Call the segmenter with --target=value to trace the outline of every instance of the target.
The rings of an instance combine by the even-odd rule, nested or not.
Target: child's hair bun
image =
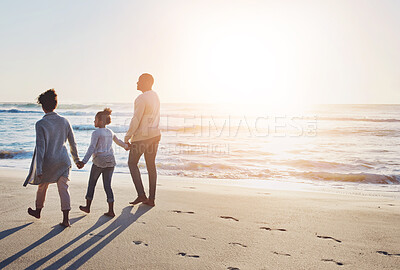
[[[111,115],[112,111],[110,108],[105,108],[103,111],[105,115]]]
[[[102,111],[100,111],[96,114],[96,118],[97,117],[107,125],[111,123],[111,116],[112,110],[110,108],[106,108]]]

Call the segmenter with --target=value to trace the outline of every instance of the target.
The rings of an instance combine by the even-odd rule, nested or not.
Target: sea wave
[[[100,110],[105,108],[106,107],[115,107],[127,109],[132,109],[133,107],[133,103],[106,103],[78,104],[71,104],[62,103],[58,104],[58,109],[73,110]],[[5,102],[7,103],[0,103],[0,107],[3,108],[36,108],[41,106],[36,103],[9,103]]]
[[[238,168],[237,166],[227,165],[229,164],[217,163],[212,163],[192,162],[186,162],[182,163],[158,163],[157,168],[165,170],[188,170],[192,171],[209,170],[215,171],[228,170],[237,170]]]
[[[9,108],[17,108],[15,107],[24,108],[33,108],[38,107],[38,104],[36,103],[9,103],[5,102],[7,103],[0,103],[0,107]]]
[[[93,125],[74,125],[72,126],[73,130],[80,131],[87,131],[94,130],[97,128]]]
[[[25,151],[19,150],[21,151],[16,151],[0,150],[0,159],[24,159],[32,157],[33,153],[34,152]]]
[[[360,136],[368,136],[389,137],[399,137],[400,135],[399,130],[393,129],[375,129],[357,128],[354,128],[350,129],[336,129],[318,130],[318,135],[326,135],[330,136],[335,135],[342,136],[346,135],[355,136],[353,135]]]
[[[322,161],[308,160],[301,159],[297,160],[291,160],[275,162],[274,163],[282,165],[286,165],[297,168],[309,169],[338,170],[355,170],[374,169],[373,165],[365,161],[365,162],[360,160],[355,164],[349,164],[336,162]]]
[[[316,180],[330,181],[347,182],[367,183],[374,184],[400,184],[400,175],[386,175],[380,174],[358,173],[347,173],[349,174],[341,173],[319,172],[290,172],[291,176],[299,177],[307,179]]]
[[[27,110],[11,109],[2,109],[1,108],[0,113],[42,113],[44,112],[37,110],[39,111]]]
[[[14,113],[23,114],[43,114],[45,113],[41,110],[25,110],[13,108],[9,109],[0,109],[0,113],[11,113],[16,114]],[[67,115],[71,116],[76,115],[82,116],[87,115],[93,115],[94,113],[95,112],[76,111],[58,111],[59,114],[63,115]]]
[[[162,132],[168,132],[183,133],[187,133],[200,132],[203,128],[200,126],[182,127],[178,126],[160,126],[161,133]],[[81,124],[77,125],[72,126],[74,130],[79,131],[95,130],[97,128],[92,124]],[[110,129],[117,133],[127,132],[129,128],[129,125],[119,125],[117,126],[108,126]]]
[[[94,117],[96,115],[97,111],[70,111],[57,110],[57,113],[63,116],[92,116]],[[0,109],[0,113],[4,113],[17,114],[15,113],[22,114],[43,114],[45,113],[41,110],[35,110],[37,111],[31,110],[24,110],[12,108],[10,109]],[[131,114],[127,113],[121,113],[115,112],[117,113],[113,113],[113,115],[120,116],[128,116]]]
[[[92,124],[88,125],[74,125],[72,126],[73,130],[78,131],[90,131],[98,129]],[[129,126],[122,125],[120,126],[108,126],[108,128],[112,130],[115,133],[123,133],[128,131]]]
[[[252,170],[247,168],[221,163],[188,162],[182,162],[178,163],[170,162],[157,162],[157,168],[159,175],[173,175],[200,178],[230,179],[261,179],[265,180],[277,174],[267,169]],[[139,168],[145,172],[145,164],[139,163]],[[127,167],[126,161],[118,164],[119,167]]]
[[[317,117],[317,120],[321,120],[336,121],[353,121],[372,122],[400,122],[400,119],[390,118],[386,119],[372,118],[356,118],[338,117]],[[314,118],[309,118],[312,119],[316,119]]]

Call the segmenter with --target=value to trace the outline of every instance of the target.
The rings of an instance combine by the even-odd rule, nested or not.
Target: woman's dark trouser
[[[87,193],[85,198],[89,200],[93,200],[94,192],[97,181],[100,175],[101,174],[102,174],[103,184],[104,189],[106,193],[107,198],[107,202],[114,202],[114,198],[113,193],[111,186],[111,182],[114,169],[114,167],[101,168],[93,164],[91,169],[88,186]]]
[[[129,155],[128,164],[132,178],[136,188],[138,196],[145,196],[145,193],[138,164],[140,157],[144,154],[149,180],[149,199],[155,200],[157,174],[155,162],[158,146],[161,136],[161,135],[156,137],[141,141],[132,142],[132,143]]]

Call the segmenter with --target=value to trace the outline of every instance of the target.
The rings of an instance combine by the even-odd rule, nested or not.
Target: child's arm
[[[113,132],[113,140],[116,144],[125,149],[129,148],[128,147],[128,145],[121,140],[119,139],[118,138]]]
[[[95,150],[96,144],[97,146],[98,137],[97,133],[94,131],[92,134],[91,139],[91,143],[85,155],[83,160],[81,161],[85,164],[86,164],[94,152]]]

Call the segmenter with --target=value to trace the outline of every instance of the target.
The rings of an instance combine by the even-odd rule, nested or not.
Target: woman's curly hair
[[[57,100],[57,95],[54,89],[50,89],[39,95],[39,96],[37,99],[37,103],[41,105],[45,110],[50,112],[54,110],[57,106],[58,101]]]

